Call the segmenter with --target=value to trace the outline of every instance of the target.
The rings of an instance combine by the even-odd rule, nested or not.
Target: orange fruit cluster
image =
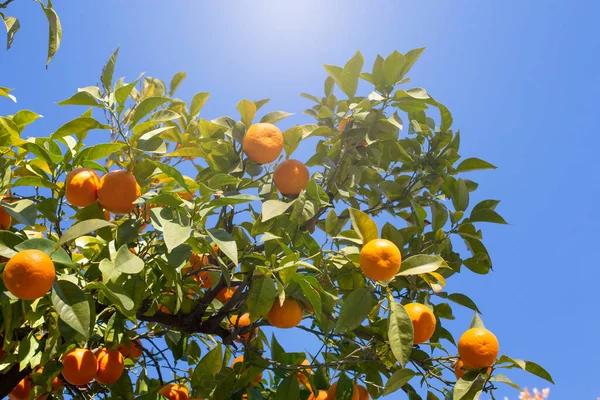
[[[116,349],[123,355],[121,356],[135,360],[142,356],[142,345],[140,340],[138,339],[129,342],[129,347],[124,344],[120,344]]]
[[[392,279],[400,270],[401,260],[401,253],[397,246],[389,240],[377,238],[370,241],[364,245],[360,253],[360,267],[364,275],[371,279],[380,281]]]
[[[119,349],[110,350],[106,349],[101,349],[95,355],[91,350],[82,348],[75,348],[64,355],[62,360],[63,368],[62,374],[65,380],[69,383],[76,386],[85,386],[95,379],[98,383],[105,384],[114,384],[119,380],[124,371],[124,359],[122,354]]]
[[[187,388],[178,384],[168,384],[159,390],[159,394],[165,397],[170,400],[189,400],[189,392]]]
[[[7,262],[3,272],[3,278],[6,288],[16,297],[23,300],[34,300],[44,296],[51,288],[55,280],[55,268],[52,259],[45,253],[39,250],[29,249],[20,251]]]
[[[274,125],[270,123],[258,123],[251,126],[247,131],[243,138],[242,145],[244,151],[251,160],[259,164],[267,164],[275,161],[283,149],[284,141],[281,131]]]
[[[136,206],[132,203],[140,196],[141,191],[133,174],[124,170],[120,170],[109,172],[100,179],[94,170],[87,168],[80,168],[72,171],[67,175],[65,186],[65,195],[70,204],[80,207],[87,207],[97,201],[108,211],[114,213],[119,214],[131,212]]]
[[[302,319],[303,315],[303,310],[299,303],[294,299],[287,297],[281,305],[279,299],[276,299],[272,306],[272,307],[267,316],[270,324],[275,327],[282,328],[292,328],[298,326]]]

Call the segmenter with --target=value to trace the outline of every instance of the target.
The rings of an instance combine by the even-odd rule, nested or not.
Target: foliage
[[[158,78],[142,76],[131,82],[114,78],[117,50],[102,70],[101,85],[83,88],[59,105],[86,107],[80,116],[59,126],[49,137],[23,139],[23,131],[40,116],[28,109],[0,119],[0,191],[6,196],[2,205],[15,220],[12,229],[0,232],[0,255],[9,258],[22,248],[37,248],[50,254],[57,268],[57,280],[51,293],[33,302],[15,299],[0,283],[1,335],[6,356],[0,363],[0,380],[28,373],[43,364],[44,374],[34,381],[34,393],[43,393],[62,367],[57,360],[74,346],[113,348],[141,338],[143,356],[126,362],[128,372],[113,386],[94,382],[82,389],[66,383],[65,396],[157,399],[157,391],[167,383],[186,384],[193,396],[219,399],[308,398],[310,387],[326,391],[332,381],[339,381],[337,399],[350,397],[353,381],[364,384],[373,398],[401,390],[411,399],[475,399],[482,391],[491,395],[498,384],[516,385],[498,371],[517,367],[551,381],[550,375],[536,363],[501,356],[488,376],[485,370],[469,372],[455,383],[451,365],[456,361],[455,336],[444,327],[444,319],[454,319],[452,307],[464,306],[476,312],[472,326],[482,325],[477,304],[465,294],[444,290],[448,280],[461,272],[490,273],[493,264],[484,243],[480,222],[507,223],[496,211],[498,200],[470,201],[478,185],[467,177],[469,171],[496,167],[478,158],[460,159],[460,133],[452,129],[452,113],[423,88],[407,88],[408,74],[424,49],[377,57],[370,72],[364,72],[362,55],[358,53],[343,67],[328,65],[323,97],[302,93],[313,104],[304,112],[316,122],[283,131],[285,159],[307,147],[311,180],[298,197],[280,196],[272,182],[273,166],[253,164],[244,154],[240,143],[248,127],[257,121],[276,123],[291,114],[264,109],[269,99],[237,103],[238,116],[206,119],[201,111],[210,94],[199,92],[188,102],[174,96],[186,74],[178,72],[168,85]],[[131,170],[142,189],[135,212],[107,219],[98,202],[80,209],[66,203],[63,183],[67,173],[82,166],[103,173],[116,169]],[[268,338],[261,328],[249,343],[237,343],[238,336],[268,325],[266,316],[274,302],[289,298],[298,299],[305,312],[303,323],[295,328],[323,343],[315,354],[286,352],[277,339],[281,329]],[[399,273],[389,283],[366,280],[358,265],[362,244],[379,237],[390,240],[400,249],[403,261]],[[413,347],[411,319],[401,305],[417,301],[432,307],[438,322],[430,342]],[[203,290],[193,278],[188,259],[194,254],[206,255],[208,262],[200,268],[211,275],[212,287]],[[230,316],[248,312],[254,326],[227,325]],[[224,305],[215,296],[226,287],[238,288]],[[228,368],[232,359],[244,354],[245,368]],[[306,373],[309,385],[300,385],[296,374],[310,367],[314,373]],[[357,93],[368,84],[374,89],[366,96]],[[195,177],[184,176],[181,171],[193,166]],[[256,385],[251,382],[263,370],[263,380]]]

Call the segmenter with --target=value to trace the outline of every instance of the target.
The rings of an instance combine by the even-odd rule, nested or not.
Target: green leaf
[[[452,400],[474,400],[477,392],[482,388],[483,384],[483,380],[478,379],[478,372],[468,372],[459,379],[454,386],[453,395]]]
[[[469,194],[467,186],[465,180],[459,179],[454,182],[453,186],[452,201],[454,206],[457,211],[464,211],[468,207],[469,201]]]
[[[257,109],[256,104],[250,100],[244,99],[238,103],[236,108],[239,112],[241,116],[242,122],[248,127],[251,125],[256,113]]]
[[[322,302],[319,293],[315,288],[309,281],[309,277],[304,277],[304,279],[300,279],[298,282],[301,288],[303,293],[308,300],[314,311],[315,318],[320,318],[322,311]]]
[[[182,82],[186,77],[186,72],[177,72],[173,77],[170,83],[169,96],[173,96],[176,91]]]
[[[467,296],[463,294],[459,293],[454,293],[447,296],[447,299],[461,305],[466,307],[478,313],[480,313],[480,311],[474,302]]]
[[[232,235],[224,230],[220,229],[212,228],[207,230],[208,233],[212,240],[218,245],[220,250],[237,266],[238,262],[237,245]]]
[[[384,81],[386,86],[391,86],[400,80],[402,67],[405,62],[405,57],[400,53],[395,51],[387,57],[383,63],[383,69],[382,69]]]
[[[300,393],[299,386],[296,373],[292,373],[281,382],[277,388],[277,392],[275,393],[274,400],[300,399]]]
[[[36,113],[29,110],[19,110],[13,117],[13,121],[17,126],[21,130],[27,125],[33,122],[39,118],[42,118],[42,116]]]
[[[425,48],[419,48],[411,50],[404,55],[405,61],[402,67],[400,72],[401,76],[403,76],[407,74],[422,54],[424,52]]]
[[[497,364],[511,363],[511,368],[520,368],[543,379],[544,379],[553,384],[555,383],[552,378],[550,374],[542,367],[538,364],[533,362],[518,359],[514,359],[506,355],[502,355],[499,359]]]
[[[115,90],[115,98],[120,107],[119,109],[119,113],[121,112],[125,102],[126,102],[127,98],[131,93],[131,92],[137,84],[141,78],[142,76],[141,74],[136,80],[128,84],[124,85],[120,87]]]
[[[482,320],[477,312],[476,311],[471,322],[470,327],[471,328],[485,328],[484,324]]]
[[[294,204],[294,201],[288,203],[277,200],[266,200],[262,205],[262,223],[276,217],[282,214],[288,210],[290,206]]]
[[[265,115],[260,121],[262,123],[271,123],[273,124],[286,118],[294,114],[282,111],[274,111]]]
[[[170,253],[173,249],[182,244],[191,236],[192,232],[191,226],[183,225],[176,221],[164,220],[162,226],[163,224],[163,231],[164,241],[168,251]]]
[[[3,97],[7,97],[11,99],[12,101],[16,103],[16,99],[15,96],[14,96],[9,93],[13,90],[4,87],[0,87],[0,96]]]
[[[358,86],[358,82],[360,73],[364,64],[364,59],[360,52],[357,52],[352,59],[348,61],[341,72],[339,76],[339,80],[338,85],[343,92],[350,98],[353,98],[355,96]]]
[[[169,165],[156,161],[152,161],[156,168],[158,168],[164,173],[168,176],[172,178],[183,188],[187,191],[193,194],[189,189],[188,185],[182,174],[175,168]]]
[[[12,187],[30,186],[35,187],[43,187],[52,189],[56,190],[60,190],[60,187],[47,179],[37,176],[25,176],[20,178],[19,178],[13,182]]]
[[[358,288],[351,293],[345,299],[341,307],[339,316],[335,328],[335,332],[342,333],[356,329],[367,318],[372,306],[372,300],[373,298],[370,291],[366,288]]]
[[[396,370],[393,375],[390,377],[386,383],[383,394],[386,395],[390,394],[400,389],[407,383],[415,376],[415,372],[411,370],[406,368]]]
[[[107,92],[111,92],[113,78],[115,66],[119,50],[119,47],[117,47],[107,62],[102,71],[101,80],[104,87]]]
[[[95,129],[111,129],[111,127],[103,124],[91,117],[80,117],[68,122],[62,126],[51,135],[51,139],[58,139],[67,136],[71,135],[75,135]]]
[[[502,224],[507,224],[507,222],[497,213],[493,210],[489,209],[477,209],[479,210],[474,210],[471,214],[469,218],[472,222],[486,222]]]
[[[365,213],[359,210],[353,208],[349,208],[349,212],[351,221],[353,228],[362,240],[363,245],[374,239],[378,239],[378,229],[376,223]]]
[[[408,363],[413,347],[413,325],[411,319],[406,310],[402,305],[396,302],[390,296],[390,308],[388,332],[388,336],[392,353],[403,368]]]
[[[138,257],[130,251],[128,245],[124,245],[119,248],[115,260],[115,269],[121,273],[130,274],[137,274],[143,270],[144,266],[143,260]]]
[[[435,271],[440,268],[447,265],[445,261],[439,256],[431,255],[426,255],[417,255],[409,257],[401,262],[400,272],[397,275],[403,276],[416,275]]]
[[[20,23],[18,19],[14,17],[8,16],[10,17],[4,17],[2,18],[6,28],[7,34],[7,51],[11,46],[14,39],[14,36],[16,33],[20,28]]]
[[[495,209],[500,202],[500,200],[483,200],[473,207],[471,214],[472,214],[477,211],[485,209],[495,210]]]
[[[116,383],[107,385],[110,389],[112,397],[119,399],[126,400],[134,400],[133,386],[129,374],[123,373]]]
[[[79,287],[70,281],[63,280],[59,280],[54,283],[51,295],[51,300],[53,305],[61,320],[71,328],[82,335],[86,338],[90,338],[90,333],[91,317],[92,313],[90,308],[90,304],[86,295]]]
[[[200,92],[195,94],[192,100],[190,107],[190,118],[192,119],[196,117],[197,116],[208,99],[210,95],[209,93],[205,92]]]
[[[283,132],[284,144],[284,150],[288,158],[289,158],[294,151],[295,151],[303,137],[303,129],[299,126],[295,126]]]
[[[437,202],[433,201],[431,204],[432,227],[432,231],[435,232],[440,229],[444,227],[448,219],[448,211],[445,206]]]
[[[42,238],[33,238],[24,241],[15,246],[16,251],[21,251],[31,249],[40,250],[47,254],[56,263],[60,263],[64,265],[70,266],[74,265],[73,264],[72,260],[63,248],[56,248],[56,242],[48,239]]]
[[[131,119],[130,126],[132,127],[152,111],[161,106],[171,101],[171,99],[164,97],[157,96],[153,96],[144,99],[138,104],[134,110],[133,115]]]
[[[61,106],[70,105],[77,105],[92,106],[97,107],[102,106],[98,103],[98,99],[90,93],[86,91],[79,91],[68,99],[62,101],[57,104]]]
[[[500,374],[494,374],[494,375],[490,380],[490,381],[504,383],[520,391],[520,387],[512,382],[509,378],[504,375]]]
[[[20,223],[27,225],[34,225],[37,217],[37,211],[36,204],[31,200],[26,199],[8,203],[2,202],[2,208],[13,218]]]
[[[260,198],[250,194],[238,194],[234,195],[220,197],[210,202],[211,205],[216,207],[228,205],[241,204],[250,202],[260,200]]]
[[[200,386],[207,380],[212,381],[214,380],[214,376],[220,372],[223,366],[223,353],[222,346],[219,342],[216,347],[211,350],[203,357],[194,370],[192,377],[192,384]]]
[[[457,172],[465,172],[477,170],[496,169],[497,167],[483,160],[476,158],[467,158],[460,163],[456,169]]]
[[[52,3],[48,0],[48,7],[45,7],[43,3],[40,2],[49,23],[49,34],[48,55],[46,65],[47,69],[51,61],[55,54],[59,49],[62,37],[62,27],[59,18],[57,14],[52,7]]]
[[[102,159],[108,156],[117,152],[126,145],[123,143],[104,143],[88,147],[83,149],[78,156],[77,159],[82,161],[87,160],[95,160]]]
[[[270,277],[266,277],[253,280],[247,298],[246,305],[250,314],[251,320],[255,321],[260,318],[266,316],[269,312],[277,295],[277,290],[273,281]]]
[[[114,224],[105,220],[97,219],[90,219],[76,223],[72,226],[62,235],[57,244],[58,247],[70,241],[98,230],[105,227],[114,227]]]

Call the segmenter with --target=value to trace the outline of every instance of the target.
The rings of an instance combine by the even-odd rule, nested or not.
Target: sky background
[[[77,88],[97,84],[102,66],[117,45],[122,46],[115,74],[131,81],[142,71],[167,81],[179,70],[189,74],[177,94],[188,101],[199,90],[212,93],[201,115],[209,119],[224,115],[236,116],[235,106],[240,99],[272,98],[264,111],[283,110],[298,114],[279,124],[283,128],[311,121],[300,113],[311,104],[298,95],[302,92],[322,95],[324,64],[341,65],[360,49],[370,70],[375,55],[427,46],[426,51],[409,75],[413,86],[423,87],[452,110],[455,128],[461,129],[461,156],[477,156],[498,166],[498,170],[470,173],[469,178],[481,182],[471,204],[484,199],[502,199],[498,210],[510,226],[481,225],[496,270],[485,277],[466,272],[450,280],[448,291],[465,293],[477,301],[486,325],[500,340],[501,353],[539,363],[550,371],[557,385],[551,387],[551,399],[594,399],[600,395],[597,364],[600,348],[594,344],[599,330],[597,283],[593,277],[596,231],[600,216],[594,204],[599,195],[596,122],[600,84],[597,64],[600,45],[597,33],[599,1],[413,1],[227,1],[155,0],[53,1],[63,24],[63,43],[48,71],[44,70],[47,41],[47,23],[38,5],[30,1],[16,0],[7,13],[19,17],[22,26],[10,51],[0,51],[0,85],[15,88],[18,104],[3,99],[0,103],[0,115],[9,114],[25,107],[45,116],[24,131],[26,135],[45,136],[84,111],[78,107],[60,107],[55,103],[71,96]],[[456,321],[444,322],[457,338],[468,327],[472,314],[456,308]],[[304,350],[299,330],[290,330],[279,336],[287,351]],[[547,387],[544,381],[513,370],[506,374],[523,387]],[[503,386],[497,393],[516,400],[516,390]],[[306,161],[310,156],[306,150],[294,156]]]

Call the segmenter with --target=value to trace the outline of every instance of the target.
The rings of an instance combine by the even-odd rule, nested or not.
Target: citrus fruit
[[[340,134],[344,131],[347,125],[349,119],[345,118],[340,121],[338,126],[338,130]]]
[[[328,395],[328,392],[323,390],[319,390],[316,396],[315,395],[314,393],[311,393],[308,398],[308,400],[326,400],[330,399]]]
[[[28,300],[34,300],[44,296],[51,288],[55,280],[55,269],[54,264],[50,257],[45,253],[39,250],[31,249],[19,252],[8,261],[3,272],[3,278],[6,288],[19,299]]]
[[[169,384],[160,389],[158,393],[163,396],[170,400],[189,400],[189,393],[188,389],[183,386],[176,384]]]
[[[192,273],[192,277],[202,288],[207,289],[212,286],[212,279],[210,275],[207,271],[200,271],[201,268],[209,264],[208,256],[204,255],[193,254],[189,261],[191,267],[182,269],[183,274]]]
[[[5,210],[1,205],[0,207],[0,229],[7,230],[9,229],[12,223],[12,217]]]
[[[243,356],[239,356],[233,360],[230,367],[233,369],[236,364],[241,363],[243,364],[244,360],[244,358]],[[260,374],[256,376],[253,380],[258,383],[259,382],[262,380],[262,371]],[[242,365],[242,370],[241,368],[240,372],[243,372],[244,369]]]
[[[329,388],[327,393],[328,395],[328,399],[336,399],[336,395],[337,387],[338,382],[334,382]],[[359,389],[358,391],[357,385],[353,385],[353,387],[352,400],[359,400],[360,398]]]
[[[98,187],[100,183],[100,179],[97,174],[93,169],[85,168],[80,168],[72,171],[67,175],[65,185],[65,193],[67,201],[72,205],[80,207],[86,207],[94,203],[98,198]]]
[[[142,354],[142,347],[141,342],[138,338],[133,341],[130,341],[128,346],[124,344],[120,344],[117,349],[123,356],[134,360],[138,359]]]
[[[141,194],[141,190],[135,179],[134,175],[127,171],[123,170],[119,170],[110,172],[102,177],[98,189],[98,201],[108,212],[119,214],[128,213],[134,210],[135,206],[133,203]]]
[[[97,358],[90,350],[82,348],[75,348],[64,355],[62,360],[63,368],[62,375],[65,380],[70,383],[77,386],[86,385],[93,380],[96,376],[98,365]]]
[[[251,325],[251,321],[248,312],[240,315],[235,315],[230,317],[228,325],[229,329],[237,328],[238,330],[242,330],[242,329]],[[243,340],[235,339],[239,342],[244,341],[244,342],[248,341],[257,334],[259,328],[255,328],[253,332],[249,332],[241,334],[240,337]]]
[[[456,363],[455,362],[454,369],[455,375],[457,380],[461,378],[469,369],[465,367],[463,361],[459,359]],[[487,375],[491,375],[492,371],[492,367],[488,367],[486,371]]]
[[[460,358],[463,362],[465,367],[473,369],[478,369],[492,366],[497,358],[499,349],[499,344],[495,335],[485,328],[472,328],[463,333],[458,343],[458,350]]]
[[[364,245],[360,253],[360,267],[364,275],[369,278],[375,280],[390,280],[397,274],[400,268],[401,260],[401,254],[397,246],[391,241],[384,239],[373,239]]]
[[[436,326],[436,318],[430,308],[420,303],[409,303],[404,306],[410,317],[413,325],[414,333],[413,343],[418,344],[423,343],[429,340],[433,334]]]
[[[32,388],[31,382],[30,378],[26,375],[9,394],[8,399],[11,400],[29,400],[30,395]],[[36,398],[36,400],[46,400],[48,397],[48,395],[41,395]]]
[[[297,326],[301,322],[303,315],[303,311],[297,300],[287,297],[281,305],[279,299],[276,299],[271,308],[268,314],[268,321],[272,326],[280,328],[292,328]]]
[[[359,396],[359,400],[368,400],[370,399],[370,395],[366,388],[364,386],[360,385],[355,385],[355,386],[358,390]]]
[[[280,130],[274,125],[270,123],[258,123],[251,126],[247,131],[243,138],[242,145],[244,151],[251,160],[259,164],[266,164],[275,161],[282,151],[284,143],[283,136]]]
[[[273,181],[278,191],[284,195],[298,195],[302,190],[306,188],[310,178],[308,169],[301,161],[289,159],[280,163],[276,168],[273,175]]]
[[[236,291],[237,287],[232,287],[234,288],[224,288],[215,296],[222,304],[226,304],[232,298]]]
[[[307,374],[312,374],[312,369],[308,368],[307,369],[303,369],[298,372],[297,373],[297,378],[299,382],[303,384],[306,388],[310,390],[310,386],[309,381]],[[302,365],[310,365],[310,363],[306,358],[302,363]]]
[[[97,367],[96,381],[103,384],[114,384],[119,380],[124,370],[124,359],[122,354],[117,350],[112,350],[102,349],[97,354]]]

